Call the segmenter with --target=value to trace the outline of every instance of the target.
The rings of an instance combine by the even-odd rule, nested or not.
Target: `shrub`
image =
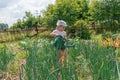
[[[102,34],[102,38],[104,39],[113,37],[112,36],[112,33],[110,32],[106,32]]]
[[[87,27],[87,21],[83,20],[79,20],[75,22],[77,23],[74,24],[74,26],[76,30],[75,35],[76,33],[76,36],[80,37],[82,39],[90,39],[91,34]]]
[[[45,31],[41,33],[38,35],[42,38],[50,38],[50,31]]]

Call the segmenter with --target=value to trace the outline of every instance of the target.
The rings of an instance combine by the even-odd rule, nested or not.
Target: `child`
[[[64,31],[67,26],[66,22],[62,20],[58,20],[56,30],[55,30],[51,33],[49,34],[53,37],[60,37],[58,39],[66,40],[64,39],[66,39],[66,35],[67,35],[65,31]],[[58,48],[59,52],[59,60],[61,65],[64,66],[64,63],[66,59],[67,53],[67,51],[64,45],[64,42],[63,40],[62,43],[58,43],[59,45],[63,44],[62,46]]]

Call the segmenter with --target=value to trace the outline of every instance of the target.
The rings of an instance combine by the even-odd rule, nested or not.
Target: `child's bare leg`
[[[66,49],[64,50],[60,50],[59,53],[59,58],[60,64],[63,68],[66,58],[67,58],[67,50]],[[58,80],[62,80],[62,76],[60,72],[58,74]]]
[[[60,50],[59,53],[59,57],[60,63],[63,67],[64,65],[64,63],[67,57],[67,50],[66,49],[64,50]]]
[[[62,76],[60,72],[58,74],[58,80],[62,80]]]

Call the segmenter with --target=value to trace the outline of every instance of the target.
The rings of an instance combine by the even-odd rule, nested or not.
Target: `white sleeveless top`
[[[64,31],[55,30],[51,33],[55,33],[62,36],[63,37],[67,36],[66,35],[66,32]]]

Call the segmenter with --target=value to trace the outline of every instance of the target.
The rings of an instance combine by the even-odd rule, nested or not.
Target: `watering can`
[[[63,50],[67,48],[72,47],[73,47],[74,49],[75,45],[67,45],[67,40],[65,40],[60,34],[59,36],[55,38],[55,40],[53,44],[57,49]]]

